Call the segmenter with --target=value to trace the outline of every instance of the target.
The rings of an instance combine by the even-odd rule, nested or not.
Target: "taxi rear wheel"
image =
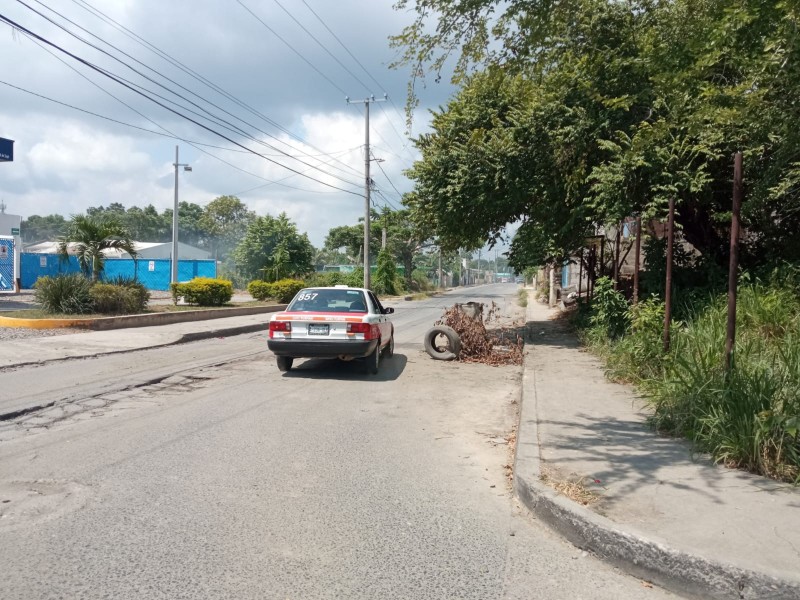
[[[365,364],[366,372],[373,375],[378,373],[380,362],[381,348],[380,339],[374,350],[371,354],[366,357]]]
[[[392,334],[389,341],[383,350],[384,354],[384,358],[391,358],[394,353],[394,338]]]
[[[279,371],[284,372],[288,372],[292,368],[293,362],[293,358],[285,356],[276,356],[277,364]]]

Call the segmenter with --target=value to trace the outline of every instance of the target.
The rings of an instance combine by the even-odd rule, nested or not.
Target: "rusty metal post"
[[[670,329],[672,309],[672,278],[673,256],[674,234],[674,220],[675,200],[674,197],[669,200],[669,210],[667,240],[666,275],[665,292],[665,310],[663,340],[663,347],[665,352],[669,351],[670,347]]]
[[[598,270],[598,277],[603,277],[604,273],[604,264],[605,242],[606,238],[604,233],[600,242],[600,262]]]
[[[726,372],[730,372],[732,366],[736,331],[736,315],[738,272],[740,213],[743,193],[742,152],[736,152],[734,160],[733,205],[731,227],[728,297],[727,328],[725,350],[725,366]]]
[[[621,223],[617,224],[617,229],[615,239],[615,249],[612,255],[614,261],[613,278],[613,289],[616,290],[618,289],[619,279],[619,271],[620,267],[619,263],[620,259],[621,227]]]
[[[580,250],[579,261],[579,267],[578,290],[578,299],[580,299],[582,290],[583,263],[584,249],[582,246]]]
[[[640,264],[641,242],[641,216],[637,216],[636,221],[636,226],[635,258],[634,271],[633,298],[633,303],[634,305],[638,304],[639,296],[639,276]]]

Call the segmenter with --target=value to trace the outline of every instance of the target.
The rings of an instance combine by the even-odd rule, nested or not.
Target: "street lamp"
[[[172,234],[173,232],[172,247],[171,278],[171,283],[178,283],[178,206],[179,204],[178,199],[179,195],[178,190],[178,177],[179,167],[183,167],[184,172],[192,172],[192,167],[187,164],[183,164],[179,163],[179,148],[176,144],[175,159],[175,163],[173,163],[175,170],[174,199]]]

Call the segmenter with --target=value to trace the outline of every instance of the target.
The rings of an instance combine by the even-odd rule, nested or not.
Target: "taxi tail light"
[[[287,321],[271,321],[269,327],[269,335],[271,339],[275,332],[280,332],[291,333],[291,323]]]
[[[378,336],[378,329],[376,325],[367,323],[347,323],[347,333],[364,334],[364,340],[376,339]]]

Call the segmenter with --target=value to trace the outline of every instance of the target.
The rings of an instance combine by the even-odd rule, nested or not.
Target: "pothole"
[[[90,489],[73,481],[43,480],[18,481],[0,481],[0,531],[36,524],[56,518],[81,508],[89,497]]]
[[[205,386],[216,377],[205,370],[203,375],[185,374],[167,376],[114,391],[82,398],[59,401],[19,414],[8,420],[0,421],[0,442],[9,440],[25,434],[46,430],[58,424],[88,419],[101,415],[118,406],[124,409],[128,409],[149,404],[151,400],[167,396],[173,396],[193,391]]]

